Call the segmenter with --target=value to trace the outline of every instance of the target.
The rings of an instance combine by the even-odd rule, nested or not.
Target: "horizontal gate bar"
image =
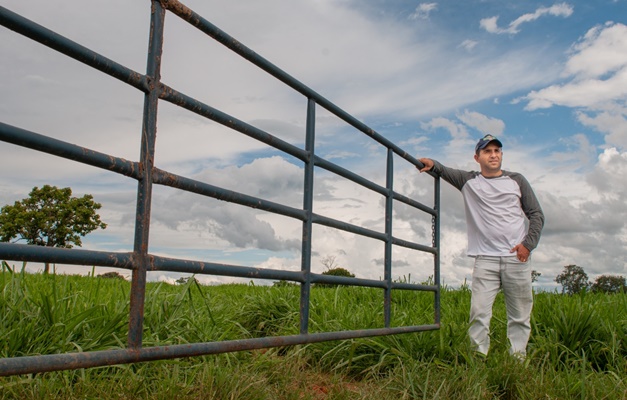
[[[160,94],[160,98],[171,103],[179,106],[237,131],[289,154],[303,161],[307,160],[309,156],[308,152],[300,148],[282,140],[262,130],[244,122],[234,117],[171,88],[164,84],[160,84],[161,88]]]
[[[46,262],[76,265],[104,266],[127,269],[133,269],[133,253],[125,253],[107,252],[78,249],[71,249],[0,242],[0,259],[20,261]],[[257,279],[268,279],[285,280],[303,283],[305,279],[303,272],[251,267],[164,257],[148,254],[150,271],[166,271],[210,275],[230,276]],[[309,278],[312,283],[336,284],[380,288],[385,288],[389,285],[384,281],[318,274],[311,273]],[[392,282],[391,289],[420,290],[433,291],[437,290],[437,286]]]
[[[0,24],[31,39],[60,52],[85,64],[120,80],[146,93],[149,91],[149,85],[147,77],[107,58],[87,48],[17,14],[1,6],[0,7]]]
[[[84,164],[116,172],[126,176],[138,179],[140,178],[140,169],[137,163],[89,149],[16,127],[0,122],[0,140],[20,146],[68,159],[80,162]]]
[[[150,361],[207,355],[274,347],[309,344],[327,341],[380,336],[436,330],[440,328],[440,324],[346,331],[313,333],[304,335],[282,336],[215,342],[149,347],[134,349],[108,350],[79,353],[74,353],[6,358],[0,359],[0,376],[47,372],[59,370],[65,370]]]
[[[128,269],[133,269],[133,253],[109,252],[75,249],[51,247],[22,244],[12,243],[4,243],[0,242],[0,259],[7,260],[58,263],[76,265],[99,266],[104,266]]]
[[[159,184],[180,189],[214,198],[220,200],[247,206],[253,208],[272,212],[294,218],[302,221],[306,219],[305,211],[255,197],[219,187],[164,171],[154,167],[153,174],[153,182]]]

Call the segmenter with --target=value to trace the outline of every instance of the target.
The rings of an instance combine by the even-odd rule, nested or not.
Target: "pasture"
[[[442,328],[437,331],[352,340],[163,361],[0,378],[0,399],[377,399],[627,399],[627,294],[585,293],[573,296],[552,293],[536,293],[532,320],[533,328],[528,358],[522,363],[507,355],[505,307],[501,295],[497,298],[492,325],[492,349],[487,360],[476,359],[469,347],[466,334],[470,293],[467,287],[442,290]],[[126,280],[84,276],[25,274],[4,270],[0,278],[0,351],[2,357],[111,349],[126,347],[130,283]],[[263,286],[235,284],[204,287],[191,278],[186,284],[149,283],[146,299],[144,333],[144,346],[190,343],[298,333],[299,287],[290,285]],[[377,289],[354,287],[312,288],[311,332],[379,327],[383,326],[382,292]],[[433,321],[432,294],[400,291],[393,293],[393,325],[410,325]]]

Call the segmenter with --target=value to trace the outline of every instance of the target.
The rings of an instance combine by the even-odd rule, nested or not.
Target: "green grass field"
[[[470,351],[466,334],[470,292],[466,288],[442,291],[442,328],[437,331],[215,355],[211,356],[0,378],[0,399],[422,399],[627,399],[627,294],[586,294],[570,296],[553,293],[537,293],[532,318],[533,328],[528,359],[522,363],[507,355],[505,306],[500,294],[494,310],[491,352],[487,360],[476,359]],[[0,357],[125,348],[126,342],[130,283],[124,280],[62,275],[21,274],[4,271],[0,277]],[[299,287],[239,285],[201,286],[190,280],[184,286],[150,282],[146,298],[143,346],[214,341],[299,333]],[[313,288],[309,331],[313,332],[383,327],[382,290],[355,287]],[[393,293],[393,326],[433,323],[433,294],[401,291]]]

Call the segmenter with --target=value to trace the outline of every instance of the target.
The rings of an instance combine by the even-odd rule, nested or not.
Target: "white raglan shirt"
[[[463,186],[462,191],[465,201],[468,235],[468,255],[473,256],[479,255],[496,256],[512,256],[510,250],[525,239],[526,232],[525,216],[520,205],[520,189],[517,183],[507,176],[487,179],[480,174],[470,180]]]
[[[521,243],[530,251],[537,247],[544,222],[544,216],[538,201],[530,185],[521,174],[505,171],[498,177],[487,178],[475,171],[463,171],[446,167],[435,161],[433,170],[445,180],[460,190],[463,194],[466,214],[468,234],[468,247],[467,252],[469,256],[485,255],[490,256],[512,256],[511,249]]]

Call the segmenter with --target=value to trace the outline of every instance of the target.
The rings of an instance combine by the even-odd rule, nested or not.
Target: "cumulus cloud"
[[[468,149],[472,149],[478,139],[486,134],[498,135],[502,141],[505,127],[504,122],[497,118],[492,118],[480,113],[468,110],[464,110],[456,115],[457,119],[452,119],[440,117],[434,118],[427,122],[420,123],[421,128],[428,133],[435,133],[441,131],[446,132],[451,138],[446,147],[448,156],[462,160],[467,160]]]
[[[564,74],[568,76],[574,76],[579,79],[603,77],[603,75],[621,70],[627,65],[627,26],[623,24],[610,22],[603,25],[595,26],[586,33],[579,42],[573,45],[570,51],[571,56],[566,64]]]
[[[178,192],[168,196],[160,196],[155,199],[153,218],[155,222],[167,229],[180,232],[187,235],[196,233],[201,238],[191,241],[198,242],[198,246],[209,246],[227,248],[231,246],[238,248],[257,248],[275,251],[300,249],[300,241],[295,238],[286,238],[279,235],[276,227],[261,216],[262,211],[199,196],[191,193]],[[303,179],[302,168],[289,163],[280,157],[257,159],[240,167],[230,166],[222,169],[218,168],[204,171],[196,176],[197,180],[230,190],[297,208],[301,208]]]
[[[563,74],[568,79],[565,83],[552,85],[543,89],[531,92],[524,98],[528,103],[525,108],[530,111],[560,106],[575,108],[578,120],[584,125],[592,128],[604,134],[607,145],[625,148],[627,144],[627,26],[619,23],[608,23],[591,29],[571,48]]]
[[[539,246],[534,253],[534,268],[543,273],[543,283],[550,287],[553,277],[560,273],[561,268],[566,265],[575,264],[583,267],[591,277],[606,274],[624,274],[627,270],[627,263],[624,258],[624,252],[627,247],[627,212],[624,201],[627,191],[627,154],[614,148],[605,149],[596,159],[591,160],[591,144],[579,134],[572,138],[573,145],[580,148],[578,156],[584,159],[582,163],[563,153],[551,154],[552,165],[543,177],[541,171],[530,170],[527,176],[532,183],[542,206],[546,219],[541,241]]]
[[[454,141],[467,140],[470,138],[467,127],[452,120],[447,118],[441,117],[437,117],[430,120],[429,122],[421,123],[421,128],[427,130],[444,129],[449,132]]]
[[[627,152],[620,153],[616,148],[609,148],[599,155],[598,163],[595,167],[594,171],[587,176],[587,180],[591,186],[595,187],[607,197],[624,200],[627,195]]]
[[[535,12],[522,15],[513,21],[505,28],[500,28],[498,25],[499,16],[495,16],[483,19],[480,22],[480,26],[488,32],[495,34],[516,34],[520,32],[520,27],[522,24],[534,21],[544,16],[569,17],[573,12],[573,7],[566,3],[559,3],[549,7],[540,7]]]
[[[627,147],[627,107],[609,107],[609,110],[597,112],[593,110],[579,111],[576,114],[577,118],[584,126],[588,126],[604,134],[606,144],[610,146],[616,146],[622,149]]]
[[[463,113],[456,115],[464,124],[477,130],[482,133],[498,136],[502,134],[505,128],[505,124],[502,120],[486,116],[477,112],[472,112],[466,109]]]
[[[606,102],[616,100],[624,100],[627,95],[627,68],[624,68],[606,79],[589,79],[572,81],[566,84],[560,85],[554,85],[536,92],[536,91],[531,92],[526,96],[529,101],[526,110],[534,110],[544,108],[549,108],[555,105],[560,105],[570,107],[580,107],[595,108],[604,107]]]

